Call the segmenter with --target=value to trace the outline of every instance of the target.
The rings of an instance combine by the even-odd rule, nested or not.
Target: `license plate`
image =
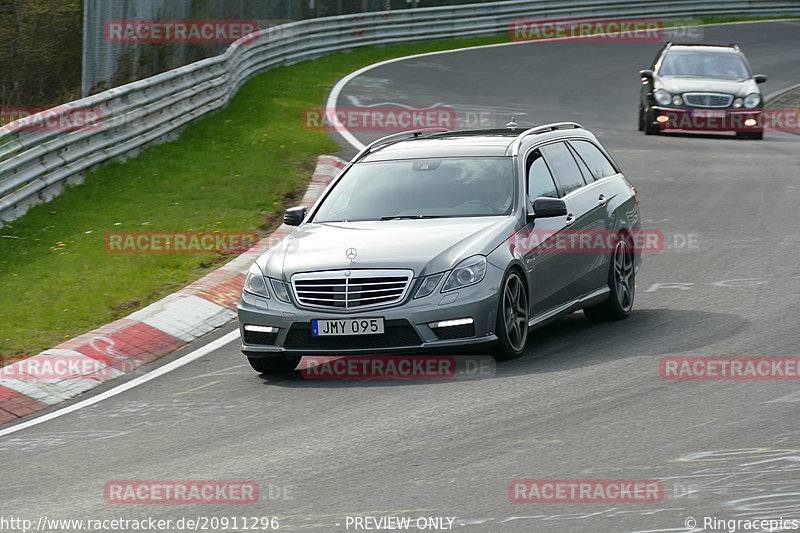
[[[384,323],[383,318],[361,318],[357,319],[316,319],[311,321],[312,329],[312,336],[358,335],[380,334],[384,333]]]
[[[697,109],[693,111],[693,116],[699,117],[716,118],[726,118],[726,112],[722,110],[713,110]]]

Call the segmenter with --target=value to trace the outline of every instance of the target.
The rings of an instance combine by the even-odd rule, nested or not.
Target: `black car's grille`
[[[323,272],[295,274],[292,278],[293,289],[298,302],[302,305],[314,307],[334,309],[348,309],[381,306],[400,302],[404,296],[414,273],[408,270],[343,270]]]
[[[713,93],[685,93],[684,96],[685,105],[697,107],[709,107],[720,108],[730,106],[733,99],[732,95]]]
[[[475,329],[474,324],[466,324],[455,326],[433,328],[433,331],[439,340],[444,340],[471,337],[475,336]]]
[[[387,320],[384,325],[384,333],[372,335],[342,336],[311,336],[311,324],[299,323],[292,325],[287,335],[284,347],[288,349],[325,349],[336,350],[405,347],[413,347],[422,345],[422,340],[407,320]]]
[[[243,333],[243,340],[244,344],[253,345],[274,345],[277,338],[278,332],[273,332],[269,333],[244,330]]]

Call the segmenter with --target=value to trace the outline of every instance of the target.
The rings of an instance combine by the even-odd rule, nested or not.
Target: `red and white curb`
[[[292,228],[282,224],[277,230],[225,265],[178,291],[123,318],[67,341],[30,358],[2,367],[0,381],[0,424],[28,415],[73,397],[116,377],[135,371],[141,365],[167,355],[207,333],[235,319],[235,311],[246,272],[255,259],[267,249],[289,234]],[[319,156],[314,174],[300,205],[311,206],[346,163],[335,156]],[[52,366],[54,360],[70,360],[70,373],[58,379],[40,379],[24,373],[30,368]],[[73,372],[74,369],[87,369],[86,373]],[[98,373],[98,365],[105,367]]]

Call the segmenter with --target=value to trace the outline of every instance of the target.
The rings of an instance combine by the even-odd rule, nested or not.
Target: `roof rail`
[[[559,122],[538,126],[524,131],[519,135],[517,136],[511,146],[512,156],[518,155],[520,145],[525,138],[531,135],[562,129],[572,128],[573,129],[578,128],[583,129],[583,126],[575,122]]]
[[[446,128],[442,127],[433,127],[431,128],[424,128],[417,130],[413,130],[395,133],[381,138],[374,141],[361,150],[352,161],[357,162],[377,148],[396,142],[407,137],[417,138],[426,133],[440,133],[450,131]]]

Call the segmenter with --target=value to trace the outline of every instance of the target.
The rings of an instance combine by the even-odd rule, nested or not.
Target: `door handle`
[[[598,199],[598,205],[600,206],[604,206],[608,201],[604,194],[601,194]]]
[[[566,219],[565,220],[565,225],[568,226],[574,223],[576,219],[572,213],[568,214]]]

